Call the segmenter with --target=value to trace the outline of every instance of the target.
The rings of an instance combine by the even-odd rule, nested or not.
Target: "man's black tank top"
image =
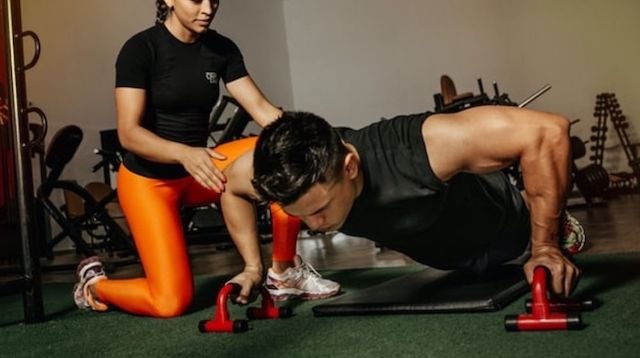
[[[421,126],[431,113],[401,116],[375,123],[358,130],[337,128],[345,142],[355,146],[360,157],[364,183],[363,191],[355,201],[352,210],[340,231],[348,235],[364,237],[406,254],[415,260],[438,268],[457,268],[461,266],[475,266],[469,260],[487,260],[486,253],[498,249],[501,253],[496,255],[517,256],[526,248],[530,233],[528,212],[519,192],[501,171],[480,175],[464,173],[458,174],[446,182],[442,182],[432,171],[421,132]],[[493,257],[489,260],[504,261],[507,257]]]

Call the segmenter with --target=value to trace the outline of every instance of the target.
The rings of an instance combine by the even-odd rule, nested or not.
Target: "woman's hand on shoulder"
[[[209,148],[201,147],[191,147],[184,145],[178,154],[178,160],[189,174],[200,184],[204,187],[208,188],[219,193],[224,191],[225,187],[226,178],[220,169],[215,166],[212,159],[225,160],[225,156]]]

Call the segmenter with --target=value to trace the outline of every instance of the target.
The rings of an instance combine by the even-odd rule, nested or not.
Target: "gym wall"
[[[634,124],[633,133],[640,129],[640,108],[634,107],[634,99],[640,91],[640,79],[636,67],[640,59],[640,24],[632,18],[640,12],[640,2],[632,0],[601,1],[597,0],[540,0],[533,2],[497,0],[398,0],[223,0],[214,27],[235,40],[243,50],[251,73],[267,95],[280,106],[315,111],[337,124],[358,127],[382,117],[434,108],[432,94],[439,91],[439,76],[447,72],[454,80],[459,92],[477,91],[476,78],[483,77],[487,91],[494,79],[513,101],[519,101],[546,83],[553,84],[553,89],[532,104],[531,108],[560,112],[572,119],[582,118],[573,130],[587,140],[596,92],[615,91],[625,113]],[[64,176],[83,182],[100,179],[89,170],[97,159],[91,150],[98,145],[98,130],[114,127],[113,87],[115,58],[121,45],[130,35],[154,23],[155,8],[152,0],[121,0],[99,1],[69,0],[22,0],[23,28],[37,31],[42,41],[42,57],[39,65],[27,74],[29,99],[45,110],[51,120],[52,132],[68,123],[77,123],[85,130],[86,140]],[[25,45],[27,59],[31,48],[28,41]]]
[[[507,0],[396,0],[284,0],[284,7],[295,103],[297,107],[317,112],[336,124],[360,127],[381,117],[433,109],[432,95],[440,91],[439,76],[446,73],[452,77],[459,92],[477,91],[476,78],[483,78],[486,92],[492,93],[491,82],[497,81],[502,91],[507,92],[512,100],[518,102],[547,83],[552,84],[553,89],[531,104],[530,108],[558,112],[571,119],[582,118],[573,130],[584,139],[589,139],[596,94],[605,91],[615,92],[626,115],[635,124],[632,133],[640,133],[640,110],[636,100],[640,91],[640,77],[637,67],[640,62],[640,23],[636,18],[640,11],[640,2],[633,0],[562,0],[511,1]],[[604,165],[622,165],[626,171],[626,160],[614,161],[621,149],[613,149],[604,155],[613,161]],[[610,132],[607,147],[617,143],[614,132]]]

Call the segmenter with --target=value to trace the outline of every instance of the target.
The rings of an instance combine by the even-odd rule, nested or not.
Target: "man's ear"
[[[356,153],[349,152],[345,157],[344,165],[345,171],[345,175],[350,179],[354,179],[358,176],[359,170],[359,159],[357,155],[354,154]]]

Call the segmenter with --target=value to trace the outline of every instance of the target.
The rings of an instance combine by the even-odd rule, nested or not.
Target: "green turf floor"
[[[250,322],[251,331],[241,334],[202,334],[197,330],[198,321],[212,317],[216,292],[227,277],[206,276],[197,278],[197,296],[190,313],[180,318],[162,320],[132,316],[116,311],[102,314],[76,311],[70,296],[71,284],[49,284],[44,287],[45,306],[48,320],[44,323],[29,325],[19,323],[22,317],[22,304],[19,296],[0,298],[0,357],[304,357],[607,357],[640,357],[640,253],[615,255],[581,256],[577,260],[584,274],[576,294],[594,297],[603,304],[595,311],[582,314],[587,327],[580,331],[509,333],[502,328],[504,314],[521,313],[525,296],[500,312],[464,314],[443,314],[315,318],[310,309],[319,302],[291,303],[295,316],[287,320]],[[399,268],[336,271],[324,271],[326,277],[339,281],[347,292],[379,283],[402,274],[424,269],[418,265]],[[242,318],[245,309],[232,305],[231,318]]]

